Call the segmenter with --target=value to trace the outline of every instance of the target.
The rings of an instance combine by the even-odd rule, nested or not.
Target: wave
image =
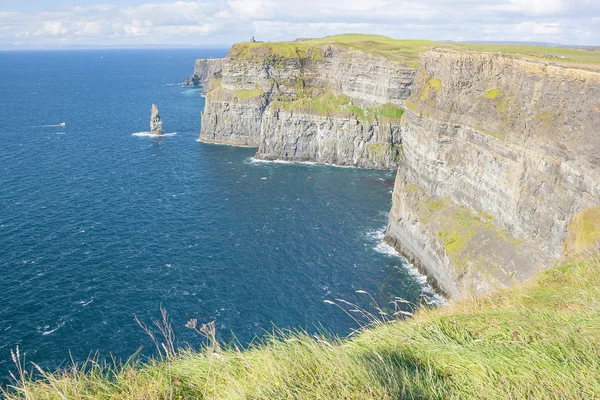
[[[249,148],[258,148],[258,146],[253,146],[241,145],[225,143],[211,142],[204,142],[199,138],[195,141],[198,142],[203,143],[209,145],[228,146],[232,147]]]
[[[85,307],[90,304],[94,301],[94,300],[93,296],[89,301],[85,302],[86,301],[83,301],[83,300],[78,303],[82,305],[82,307]]]
[[[286,164],[297,164],[313,166],[325,166],[339,168],[349,168],[356,169],[359,167],[351,166],[347,166],[327,163],[311,161],[300,161],[278,160],[268,160],[258,159],[254,157],[249,157],[244,163],[251,164],[269,163]]]
[[[170,133],[166,133],[162,135],[156,135],[149,132],[138,132],[136,133],[132,133],[132,136],[143,137],[147,137],[158,138],[168,136],[173,136],[177,135],[177,132]]]
[[[64,326],[65,325],[65,321],[61,321],[54,329],[48,330],[46,330],[50,327],[47,325],[42,328],[45,330],[41,331],[41,332],[44,337],[53,333]],[[40,328],[38,328],[38,331],[40,331]]]
[[[422,292],[421,296],[425,298],[425,303],[432,305],[438,305],[443,304],[446,302],[444,298],[438,294],[428,282],[427,277],[420,272],[417,268],[398,252],[395,248],[384,241],[384,235],[385,227],[381,228],[382,229],[367,232],[366,236],[375,242],[373,249],[378,252],[387,256],[401,258],[401,266],[422,285]]]

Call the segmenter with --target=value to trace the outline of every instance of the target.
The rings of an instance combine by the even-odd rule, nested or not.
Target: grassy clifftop
[[[316,39],[305,39],[292,42],[272,42],[238,43],[231,47],[230,56],[237,57],[257,58],[274,57],[320,60],[324,57],[320,46],[327,45],[338,45],[346,47],[350,50],[359,50],[384,57],[413,67],[417,67],[419,55],[423,52],[436,47],[483,52],[488,52],[509,54],[569,65],[578,64],[600,69],[600,50],[575,48],[512,44],[462,43],[436,42],[424,40],[399,40],[380,35],[360,34],[342,34]]]
[[[478,300],[463,301],[435,310],[420,310],[412,319],[382,324],[366,329],[352,339],[340,340],[296,334],[290,334],[268,339],[262,344],[244,351],[211,344],[199,352],[181,351],[170,360],[153,361],[145,365],[131,363],[127,365],[109,368],[94,363],[88,364],[85,372],[76,368],[55,373],[33,383],[28,378],[6,396],[11,399],[246,399],[250,398],[289,399],[325,399],[472,398],[493,399],[518,398],[599,398],[600,392],[600,257],[590,256],[585,259],[567,262],[538,276],[533,282]]]

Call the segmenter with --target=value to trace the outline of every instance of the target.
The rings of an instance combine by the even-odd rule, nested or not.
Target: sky
[[[519,41],[600,46],[600,0],[319,0],[213,0],[191,1],[147,0],[44,0],[32,1],[0,0],[0,49],[36,49],[114,47],[182,47],[227,46],[235,42],[246,41],[252,36],[264,41],[291,40],[300,37],[320,37],[341,33],[375,33],[402,39],[419,39],[463,41]]]

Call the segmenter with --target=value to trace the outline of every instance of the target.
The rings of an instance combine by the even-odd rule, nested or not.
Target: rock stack
[[[162,124],[156,104],[152,104],[151,114],[150,121],[150,133],[156,135],[162,135],[164,134],[162,130]]]

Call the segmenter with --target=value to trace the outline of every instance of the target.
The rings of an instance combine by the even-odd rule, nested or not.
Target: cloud
[[[36,12],[0,11],[0,46],[37,47],[117,45],[127,46],[173,44],[191,45],[226,44],[255,36],[260,40],[288,40],[297,37],[314,37],[346,32],[359,32],[383,34],[399,38],[442,40],[485,40],[506,41],[519,40],[600,45],[600,2],[596,0],[345,0],[211,0],[164,2],[148,0],[146,4],[131,6],[109,4],[63,7]]]

